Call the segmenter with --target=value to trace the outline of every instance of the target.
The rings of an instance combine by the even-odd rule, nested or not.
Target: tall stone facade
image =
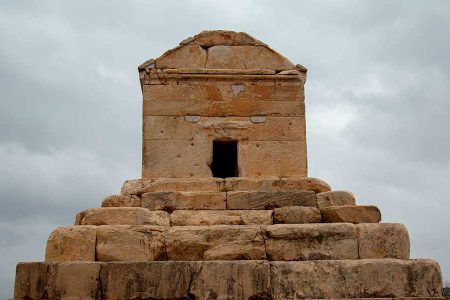
[[[184,41],[177,47],[138,67],[143,97],[143,151],[142,178],[125,181],[120,194],[106,197],[99,208],[91,208],[77,214],[74,226],[58,228],[51,233],[47,243],[45,262],[19,263],[16,270],[15,299],[338,299],[342,298],[363,299],[442,299],[442,282],[439,264],[429,259],[410,259],[410,245],[407,229],[402,224],[382,223],[379,209],[375,206],[357,205],[352,192],[334,191],[322,180],[307,177],[304,89],[306,69],[300,65],[295,65],[263,43],[246,34],[226,31],[206,31]]]

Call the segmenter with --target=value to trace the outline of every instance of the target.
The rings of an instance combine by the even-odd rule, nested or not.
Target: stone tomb
[[[107,196],[99,208],[91,208],[77,214],[74,226],[56,228],[49,236],[44,262],[18,263],[16,272],[15,299],[341,299],[442,299],[442,282],[439,264],[429,259],[410,259],[409,233],[404,225],[392,223],[382,223],[379,208],[369,205],[357,205],[353,194],[346,191],[334,191],[322,180],[307,177],[304,89],[307,69],[293,63],[248,34],[225,31],[206,31],[184,41],[177,47],[138,66],[143,96],[143,147],[142,178],[125,181],[119,195]]]

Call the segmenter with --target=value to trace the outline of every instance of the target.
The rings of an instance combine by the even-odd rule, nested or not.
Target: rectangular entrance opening
[[[225,178],[230,177],[239,177],[238,171],[237,152],[237,141],[213,141],[213,160],[211,166],[213,177]]]

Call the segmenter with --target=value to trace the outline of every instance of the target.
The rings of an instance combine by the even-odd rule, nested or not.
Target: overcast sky
[[[184,39],[206,29],[226,29],[246,32],[268,44],[295,63],[299,63],[309,68],[306,92],[309,176],[324,179],[334,188],[354,191],[359,204],[374,204],[380,207],[384,221],[404,223],[409,229],[412,257],[431,257],[439,262],[446,281],[450,278],[450,1],[198,1],[30,1],[2,0],[0,8],[0,299],[11,297],[16,263],[20,261],[43,261],[47,236],[55,227],[71,225],[77,212],[90,207],[99,207],[102,197],[118,192],[124,180],[140,177],[141,143],[141,98],[137,66],[146,60],[158,56]]]

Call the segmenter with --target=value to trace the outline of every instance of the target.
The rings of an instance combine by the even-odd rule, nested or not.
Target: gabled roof
[[[248,69],[273,70],[277,72],[286,70],[301,69],[298,65],[297,67],[285,57],[270,48],[265,44],[246,33],[220,30],[204,31],[192,37],[188,38],[182,41],[179,46],[167,51],[156,60],[152,59],[139,66],[139,71],[148,68],[173,69]]]

